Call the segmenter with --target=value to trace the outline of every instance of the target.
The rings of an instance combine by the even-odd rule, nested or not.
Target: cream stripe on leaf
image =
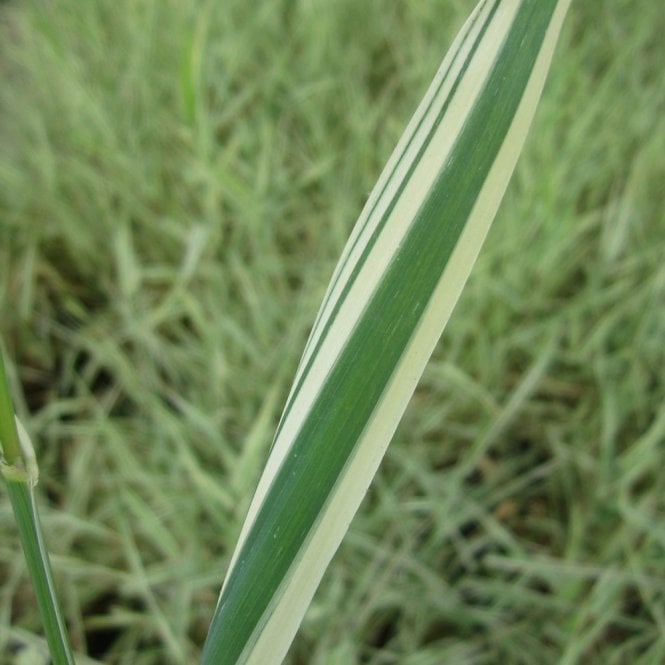
[[[482,0],[464,26],[399,143],[361,215],[334,274],[299,367],[266,466],[249,511],[224,584],[202,657],[203,665],[280,664],[325,569],[338,546],[367,489],[427,361],[458,298],[506,188],[539,99],[555,45],[570,0]]]

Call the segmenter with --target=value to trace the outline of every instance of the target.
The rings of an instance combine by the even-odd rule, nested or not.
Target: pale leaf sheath
[[[482,0],[460,32],[368,200],[337,267],[308,342],[265,469],[249,511],[223,588],[201,661],[206,665],[273,665],[282,661],[314,592],[361,501],[466,280],[509,181],[539,98],[569,0]]]

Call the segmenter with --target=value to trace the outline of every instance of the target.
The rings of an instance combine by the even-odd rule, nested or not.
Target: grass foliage
[[[217,593],[314,314],[348,232],[392,147],[473,2],[401,3],[304,0],[193,2],[58,0],[0,6],[0,319],[17,409],[38,450],[43,524],[75,650],[112,665],[196,662],[216,601]],[[661,60],[665,17],[658,3],[573,3],[534,126],[507,196],[460,302],[352,529],[326,576],[288,658],[289,665],[437,665],[441,663],[655,663],[665,661],[665,481],[660,471],[665,450],[665,262],[665,79]],[[40,664],[48,659],[5,491],[0,496],[0,663]]]

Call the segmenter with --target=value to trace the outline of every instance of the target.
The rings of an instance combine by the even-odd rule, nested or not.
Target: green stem
[[[43,536],[34,495],[34,486],[37,481],[37,471],[29,440],[24,432],[19,436],[6,378],[4,363],[0,351],[0,449],[3,455],[0,459],[0,470],[5,479],[9,497],[12,505],[28,570],[30,574],[53,665],[75,665],[65,623],[57,600],[50,563]]]
[[[8,494],[13,508],[26,561],[35,593],[53,665],[75,665],[70,645],[66,626],[57,600],[49,558],[45,546],[33,491],[26,482],[7,479]]]
[[[0,342],[0,451],[3,453],[6,463],[10,465],[15,465],[22,460],[22,455],[16,426],[14,416],[14,411],[11,400],[6,375],[2,351],[1,350],[2,346]]]

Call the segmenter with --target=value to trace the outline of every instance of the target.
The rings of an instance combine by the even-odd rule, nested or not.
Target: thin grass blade
[[[74,661],[65,622],[58,602],[49,559],[45,545],[33,489],[38,481],[38,470],[31,442],[26,431],[14,415],[6,378],[3,358],[0,351],[0,453],[0,470],[6,482],[6,486],[15,517],[27,567],[31,578],[53,665],[74,665]]]

